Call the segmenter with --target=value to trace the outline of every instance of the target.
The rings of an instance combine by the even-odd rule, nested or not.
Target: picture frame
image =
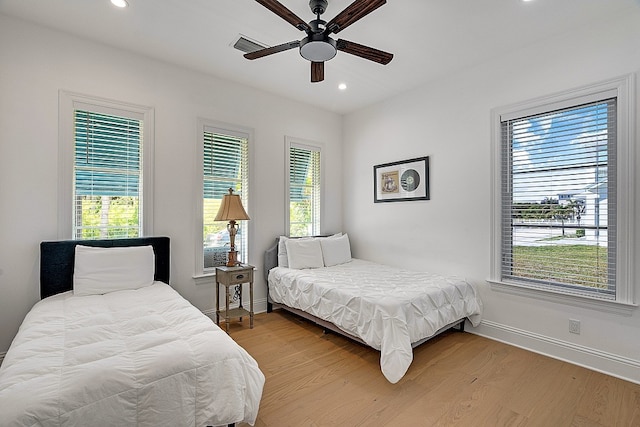
[[[425,200],[430,200],[429,189],[429,156],[416,158],[394,162],[376,165],[373,166],[374,178],[374,203]]]

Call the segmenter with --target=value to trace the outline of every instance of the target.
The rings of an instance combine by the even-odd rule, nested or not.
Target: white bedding
[[[463,279],[405,270],[353,258],[349,263],[324,268],[297,270],[277,266],[269,271],[268,281],[270,297],[275,302],[299,309],[334,324],[344,331],[361,339],[370,346],[381,351],[381,370],[390,383],[395,383],[403,377],[412,362],[413,356],[411,344],[433,335],[441,328],[460,319],[468,318],[474,327],[481,321],[482,305],[474,287]]]
[[[265,379],[255,360],[213,322],[166,284],[157,282],[150,286],[135,290],[118,291],[103,295],[75,296],[71,292],[55,295],[37,303],[26,317],[0,368],[0,425],[5,426],[188,426],[225,425],[235,422],[245,422],[254,425]]]

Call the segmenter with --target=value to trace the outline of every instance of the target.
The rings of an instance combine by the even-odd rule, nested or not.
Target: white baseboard
[[[573,364],[638,384],[640,384],[640,361],[617,355],[600,350],[542,335],[487,320],[483,320],[477,328],[466,328],[465,331],[524,349]]]

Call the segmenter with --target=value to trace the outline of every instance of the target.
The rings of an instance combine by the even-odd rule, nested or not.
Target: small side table
[[[228,267],[224,266],[216,267],[216,322],[219,326],[221,312],[220,307],[220,285],[225,286],[225,306],[224,315],[226,330],[227,334],[231,318],[238,318],[242,322],[242,317],[248,315],[250,318],[250,328],[253,328],[254,313],[253,300],[253,272],[255,267],[251,265],[244,264],[234,267]],[[229,288],[233,286],[238,286],[240,287],[238,308],[232,309],[229,308],[230,300],[230,293]],[[249,311],[242,307],[242,284],[249,283],[250,294],[249,303]]]

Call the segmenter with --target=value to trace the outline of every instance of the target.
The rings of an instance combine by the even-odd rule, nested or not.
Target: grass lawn
[[[586,245],[551,245],[547,246],[513,246],[513,275],[523,277],[600,288],[607,288],[607,260],[608,252],[606,247]]]

